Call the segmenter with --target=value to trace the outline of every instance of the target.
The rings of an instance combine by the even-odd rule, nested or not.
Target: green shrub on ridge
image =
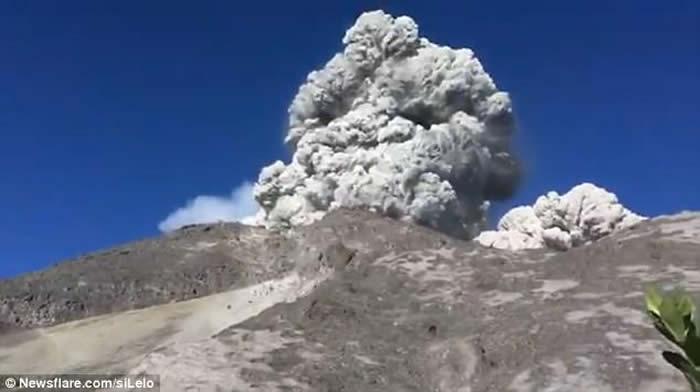
[[[676,352],[665,351],[661,354],[665,360],[682,372],[689,383],[693,392],[700,392],[700,339],[695,306],[690,297],[679,290],[664,294],[652,286],[647,289],[645,300],[647,313],[653,321],[655,328],[665,337],[682,350],[683,355]]]

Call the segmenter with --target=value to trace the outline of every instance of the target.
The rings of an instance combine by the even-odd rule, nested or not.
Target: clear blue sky
[[[160,220],[199,194],[226,195],[244,180],[254,181],[261,166],[287,156],[282,144],[288,105],[308,72],[319,67],[341,48],[341,37],[361,11],[381,7],[394,15],[407,14],[417,20],[423,34],[436,43],[472,48],[501,89],[511,92],[520,125],[519,145],[528,167],[527,179],[518,197],[495,208],[495,217],[514,204],[532,203],[536,196],[550,190],[565,191],[581,181],[592,181],[615,192],[626,206],[646,216],[700,208],[700,97],[700,1],[497,1],[194,1],[36,1],[2,1],[0,12],[0,276],[14,275],[94,250],[157,234]]]

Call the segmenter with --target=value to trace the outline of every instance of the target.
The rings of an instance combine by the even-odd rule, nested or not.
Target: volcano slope
[[[664,361],[660,351],[669,348],[643,313],[643,289],[652,282],[666,288],[679,286],[696,295],[700,288],[700,213],[684,213],[650,219],[594,243],[562,252],[538,250],[515,252],[486,248],[476,243],[454,239],[426,228],[356,210],[338,209],[314,224],[280,232],[236,224],[202,225],[62,263],[45,270],[0,282],[0,373],[144,373],[161,375],[161,391],[511,391],[515,392],[558,391],[662,392],[688,390],[682,375]]]

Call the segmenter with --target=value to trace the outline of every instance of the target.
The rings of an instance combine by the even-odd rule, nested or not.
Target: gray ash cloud
[[[285,141],[294,153],[290,163],[276,162],[261,171],[254,194],[262,209],[259,217],[267,226],[291,226],[310,223],[322,217],[327,211],[340,207],[363,208],[400,219],[427,225],[456,236],[471,238],[483,228],[489,201],[508,199],[517,189],[520,178],[520,167],[511,149],[514,120],[509,94],[499,90],[471,49],[455,49],[435,44],[419,36],[418,26],[411,18],[404,16],[395,18],[381,11],[363,13],[345,35],[343,52],[335,54],[323,68],[310,73],[289,108],[289,128]]]

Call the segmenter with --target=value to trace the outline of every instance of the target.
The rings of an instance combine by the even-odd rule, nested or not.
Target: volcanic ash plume
[[[620,204],[616,195],[589,183],[584,183],[574,187],[562,196],[553,191],[539,197],[534,205],[517,207],[507,212],[499,222],[497,231],[484,231],[474,239],[485,246],[503,249],[516,250],[546,248],[564,250],[596,240],[639,222],[646,218],[632,212]]]
[[[499,200],[511,197],[519,182],[519,167],[510,150],[510,139],[515,128],[509,95],[499,90],[471,50],[440,46],[420,37],[416,23],[406,15],[395,18],[380,11],[363,13],[343,37],[344,51],[334,56],[322,69],[310,73],[289,108],[289,129],[285,141],[294,153],[290,165],[278,161],[262,170],[255,188],[255,198],[263,209],[261,218],[268,227],[308,224],[320,218],[328,211],[340,207],[363,208],[396,218],[430,226],[456,236],[473,238],[483,227],[489,200]]]

